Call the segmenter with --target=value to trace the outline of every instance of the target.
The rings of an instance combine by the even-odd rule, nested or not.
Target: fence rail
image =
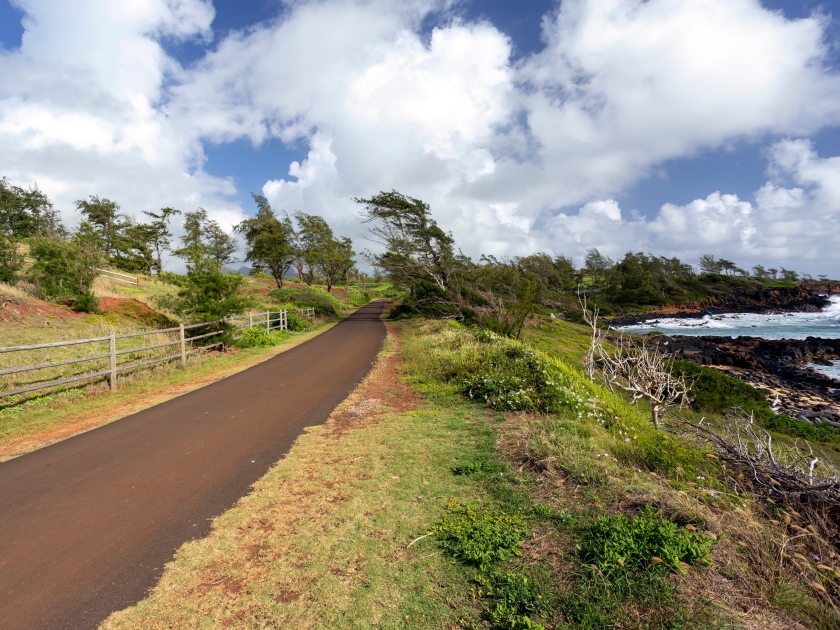
[[[112,280],[140,287],[140,279],[139,277],[101,268],[96,268],[100,276]]]
[[[267,330],[288,330],[288,310],[280,310],[229,317],[220,320],[156,330],[119,334],[112,331],[106,336],[29,345],[0,348],[0,354],[70,346],[83,344],[109,342],[109,352],[62,360],[1,369],[0,376],[51,368],[79,363],[108,359],[110,366],[106,369],[27,385],[0,392],[0,398],[95,378],[107,376],[112,390],[117,389],[117,374],[127,370],[162,362],[179,359],[183,368],[187,368],[187,356],[220,345],[221,341],[188,349],[187,344],[222,334],[226,331],[219,330],[188,337],[185,332],[193,328],[224,324],[234,325],[235,333],[256,326],[263,327]],[[140,337],[147,335],[173,333],[177,332],[179,337],[175,340],[138,347],[133,347],[117,350],[116,340]],[[155,357],[133,363],[120,365],[116,362],[118,357],[167,347],[179,345],[179,352],[160,357]],[[300,317],[314,319],[315,308],[294,311]],[[242,338],[240,334],[233,339]]]

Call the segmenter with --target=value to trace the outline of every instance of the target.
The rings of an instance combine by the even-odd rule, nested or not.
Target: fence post
[[[182,368],[186,369],[187,365],[186,360],[185,335],[184,324],[180,322],[179,329],[180,342],[181,364]]]
[[[249,323],[248,325],[249,329],[253,326],[253,317],[251,312],[250,311],[248,315],[249,321],[248,319]]]
[[[114,392],[117,388],[117,380],[116,357],[116,344],[115,331],[111,330],[109,337],[110,367],[110,389]]]
[[[283,328],[281,329],[285,330],[288,330],[288,310],[284,309],[281,314],[281,321]]]
[[[270,311],[266,310],[266,333],[270,332]]]

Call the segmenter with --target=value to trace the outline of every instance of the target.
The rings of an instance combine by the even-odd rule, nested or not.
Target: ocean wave
[[[673,335],[689,335],[751,336],[769,339],[802,339],[809,336],[828,338],[840,338],[840,295],[829,295],[830,304],[820,312],[812,313],[758,314],[749,313],[718,315],[706,315],[698,319],[662,318],[652,318],[641,323],[629,326],[615,327],[620,331],[643,333],[652,332],[660,332]]]

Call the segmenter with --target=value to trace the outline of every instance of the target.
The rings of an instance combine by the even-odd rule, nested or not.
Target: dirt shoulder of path
[[[401,381],[401,324],[387,324],[387,341],[368,377],[337,407],[324,425],[308,428],[285,458],[278,462],[237,505],[214,521],[210,536],[183,545],[145,600],[112,615],[101,625],[101,629],[199,627],[239,628],[402,627],[407,628],[454,627],[456,611],[463,603],[469,576],[438,552],[407,547],[410,541],[427,531],[451,500],[476,493],[468,479],[452,475],[451,467],[481,440],[475,411],[443,413]]]
[[[33,419],[31,427],[17,434],[0,437],[0,462],[8,460],[112,422],[203,387],[268,360],[301,344],[325,332],[334,326],[334,322],[294,337],[277,347],[242,350],[234,349],[226,353],[210,353],[208,360],[186,370],[172,369],[154,378],[137,380],[121,387],[116,393],[104,392],[73,403],[66,402],[55,408],[34,410],[30,415],[40,417]]]

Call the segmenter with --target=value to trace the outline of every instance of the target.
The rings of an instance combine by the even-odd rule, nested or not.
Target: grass
[[[409,543],[432,526],[453,500],[482,493],[473,476],[452,474],[452,465],[464,461],[482,461],[494,457],[495,441],[484,413],[475,407],[451,409],[424,401],[396,381],[396,364],[390,363],[395,347],[393,333],[373,372],[325,426],[313,427],[300,437],[288,455],[254,486],[253,492],[215,521],[209,537],[183,545],[147,599],[110,617],[102,628],[331,627],[444,628],[455,622],[458,612],[470,607],[468,588],[471,572],[428,545]]]
[[[580,331],[572,330],[556,356],[516,348],[516,343],[469,331],[452,322],[391,324],[389,343],[372,374],[324,426],[311,428],[235,508],[215,520],[209,537],[183,545],[147,599],[108,618],[103,628],[206,627],[560,628],[567,630],[618,628],[682,629],[836,627],[838,618],[825,594],[837,593],[840,575],[824,567],[840,567],[840,557],[830,545],[802,533],[805,525],[788,506],[763,507],[730,490],[722,470],[704,446],[653,428],[644,412],[584,378],[580,370],[557,356],[573,357]],[[555,395],[507,407],[501,395],[470,399],[465,377],[508,373],[516,378],[495,380],[498,391],[539,381]],[[539,343],[552,347],[547,333]]]
[[[786,519],[733,492],[707,446],[652,428],[643,409],[632,408],[621,398],[584,378],[581,370],[542,353],[540,363],[566,405],[554,405],[547,414],[535,406],[506,414],[507,420],[497,430],[504,459],[523,473],[511,477],[511,484],[526,496],[531,505],[546,505],[545,512],[561,515],[549,525],[531,522],[531,535],[542,541],[533,554],[530,540],[484,580],[492,585],[493,575],[506,571],[524,575],[539,568],[548,573],[546,610],[527,622],[562,628],[716,628],[750,626],[787,629],[797,624],[788,614],[812,627],[832,627],[839,619],[821,593],[838,589],[835,573],[816,568],[817,556],[829,567],[840,565],[840,557],[827,542],[797,534],[805,524],[783,509]],[[416,333],[407,350],[416,386],[428,396],[444,399],[464,395],[461,375],[481,369],[516,374],[535,361],[532,356],[503,350],[514,342],[489,340],[453,324],[427,323]],[[492,617],[496,599],[488,598],[484,613],[461,625],[519,627],[514,616],[501,625]],[[484,407],[498,408],[491,396],[480,400]],[[573,353],[567,338],[558,355]],[[550,337],[541,335],[543,347],[551,348]],[[502,355],[518,365],[507,366]],[[582,410],[577,404],[582,396],[586,402]],[[475,465],[461,470],[483,470]]]

